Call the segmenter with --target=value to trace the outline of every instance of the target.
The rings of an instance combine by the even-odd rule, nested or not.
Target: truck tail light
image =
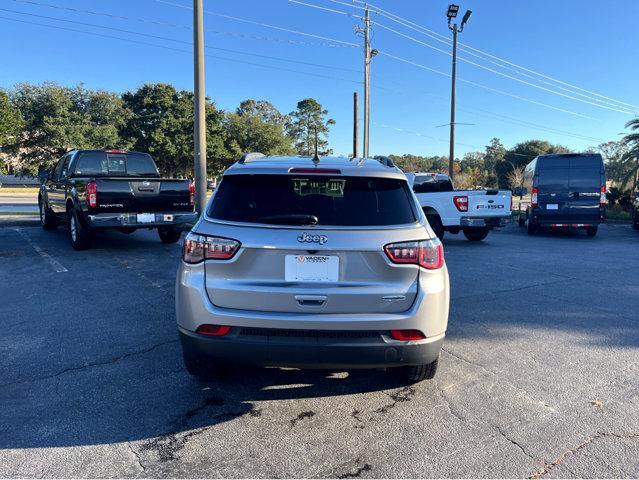
[[[463,212],[467,212],[468,210],[468,196],[454,196],[453,199],[455,205],[458,211]]]
[[[414,264],[430,270],[438,269],[442,267],[444,260],[443,247],[439,239],[435,238],[436,239],[411,242],[403,242],[390,244],[384,247],[385,253],[392,262],[398,264]]]
[[[221,325],[204,324],[197,327],[196,333],[203,335],[212,336],[223,336],[229,333],[231,329],[231,326]]]
[[[538,187],[533,187],[532,191],[531,200],[531,207],[534,208],[538,207]]]
[[[601,188],[600,193],[600,208],[605,208],[606,206],[607,199],[606,196],[606,187],[604,184]]]
[[[238,241],[231,239],[201,235],[190,233],[186,236],[183,246],[183,261],[190,264],[194,264],[199,263],[207,259],[226,260],[231,259],[237,252],[241,245]]]
[[[189,203],[191,207],[194,207],[195,203],[195,185],[193,181],[190,181],[189,186]]]
[[[409,329],[410,330],[391,330],[391,337],[395,340],[404,341],[408,341],[421,340],[427,337],[421,332],[422,331]]]
[[[89,207],[93,207],[94,208],[98,206],[97,187],[97,183],[94,181],[89,181],[86,186],[86,191],[87,199]]]

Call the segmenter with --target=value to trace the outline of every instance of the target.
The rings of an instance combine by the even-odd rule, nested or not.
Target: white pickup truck
[[[508,190],[455,190],[449,175],[432,173],[406,173],[406,177],[427,217],[428,221],[439,238],[443,238],[445,231],[456,234],[462,231],[469,241],[480,241],[486,238],[490,230],[510,222],[512,218],[512,193]]]

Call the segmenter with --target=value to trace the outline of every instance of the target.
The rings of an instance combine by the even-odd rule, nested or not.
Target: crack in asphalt
[[[293,427],[300,421],[307,418],[310,418],[316,415],[316,413],[312,411],[306,411],[298,414],[296,418],[290,420],[291,427]]]
[[[252,404],[248,410],[246,408],[242,409],[219,413],[208,418],[209,425],[195,429],[180,436],[180,432],[187,429],[189,424],[192,419],[207,409],[212,408],[221,407],[225,405],[225,399],[218,397],[210,397],[205,399],[202,404],[187,411],[173,422],[174,426],[164,434],[146,442],[140,449],[143,452],[151,451],[156,453],[159,462],[162,463],[172,461],[177,459],[177,452],[183,449],[191,439],[203,433],[215,425],[223,421],[227,421],[247,415],[254,417],[259,417],[262,413],[262,409],[255,409]]]
[[[54,374],[45,376],[28,379],[4,384],[0,384],[0,388],[28,383],[32,383],[55,378],[70,372],[80,371],[89,368],[113,364],[130,357],[146,354],[162,346],[178,342],[178,339],[174,339],[159,343],[145,349],[127,353],[110,359],[99,362],[92,362],[79,366],[66,368]]]
[[[519,443],[515,440],[509,437],[503,430],[500,426],[496,425],[494,425],[495,428],[500,435],[514,445],[520,449],[525,455],[534,460],[537,460],[534,456],[527,452],[525,448]]]
[[[360,458],[358,458],[353,462],[356,466],[355,469],[351,471],[338,475],[336,475],[336,478],[341,479],[353,478],[357,478],[361,477],[363,473],[372,470],[372,466],[367,463],[361,464]]]
[[[142,472],[146,471],[146,468],[142,462],[138,452],[134,449],[130,442],[127,442],[127,446],[136,459],[138,466],[141,468]]]
[[[390,393],[384,391],[384,394],[390,397],[394,401],[391,403],[380,407],[373,412],[375,413],[387,413],[394,408],[400,403],[411,401],[412,397],[415,395],[416,391],[413,386],[407,386],[400,389]]]
[[[577,446],[569,449],[564,452],[551,463],[544,462],[544,468],[536,472],[527,478],[530,480],[536,480],[541,478],[550,472],[554,468],[559,465],[568,457],[574,455],[598,439],[611,437],[616,438],[639,438],[639,434],[619,434],[612,432],[598,432],[589,437],[583,442]]]

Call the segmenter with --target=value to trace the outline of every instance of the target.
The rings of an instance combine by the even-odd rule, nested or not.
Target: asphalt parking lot
[[[393,377],[381,371],[325,372],[268,369],[247,370],[207,383],[197,383],[183,368],[174,319],[174,278],[180,246],[160,244],[155,232],[140,232],[127,236],[116,232],[101,235],[94,249],[84,252],[72,251],[61,228],[51,233],[34,227],[0,228],[0,461],[0,477],[367,477],[639,477],[639,234],[626,225],[602,226],[599,236],[542,234],[531,238],[515,225],[489,236],[485,243],[469,243],[460,235],[447,237],[444,247],[453,285],[449,329],[437,378],[408,388],[393,384]]]

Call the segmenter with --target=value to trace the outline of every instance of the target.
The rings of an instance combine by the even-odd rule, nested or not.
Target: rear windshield
[[[151,156],[147,154],[134,152],[128,153],[112,153],[95,151],[97,152],[81,152],[76,163],[75,172],[76,175],[97,176],[149,176],[155,177],[159,176],[156,166]]]
[[[228,175],[222,179],[208,213],[209,217],[220,220],[236,222],[290,225],[367,226],[384,226],[414,223],[417,219],[408,185],[405,181],[396,179],[355,177],[287,175]]]
[[[423,175],[419,176],[416,176],[414,181],[413,188],[414,192],[417,193],[448,192],[454,190],[451,180],[449,179],[438,178],[431,175]]]

